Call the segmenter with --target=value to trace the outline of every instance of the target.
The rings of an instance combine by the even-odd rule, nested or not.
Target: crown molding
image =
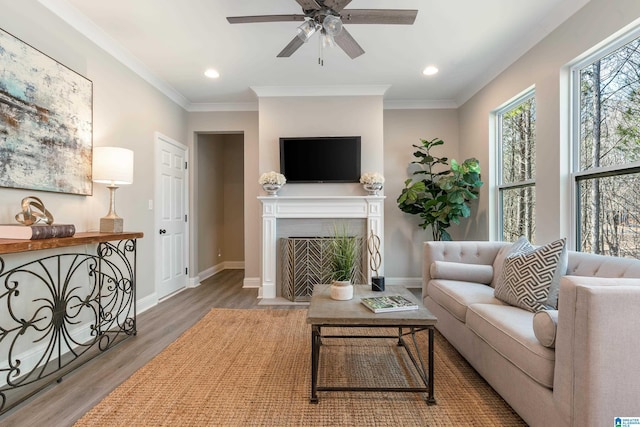
[[[185,108],[189,112],[247,112],[258,111],[258,101],[254,102],[240,102],[218,103],[191,103]]]
[[[184,96],[163,80],[150,71],[146,66],[116,41],[108,35],[92,21],[65,0],[39,0],[37,1],[76,30],[150,84],[174,102],[186,110],[190,103]]]
[[[322,86],[249,86],[255,92],[258,97],[293,97],[348,96],[383,96],[390,87],[390,85],[326,85]]]
[[[455,109],[460,106],[453,100],[443,99],[445,100],[384,100],[384,110],[400,110],[405,109],[409,110],[414,109]]]

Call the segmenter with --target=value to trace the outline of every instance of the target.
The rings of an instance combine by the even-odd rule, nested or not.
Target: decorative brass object
[[[22,212],[15,215],[16,221],[27,226],[41,222],[47,224],[53,224],[54,220],[53,216],[45,207],[43,202],[38,198],[34,196],[25,197],[21,202]]]

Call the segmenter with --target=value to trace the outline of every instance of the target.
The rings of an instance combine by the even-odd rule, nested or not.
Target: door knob
[[[159,235],[160,233],[161,235],[166,233],[166,230],[164,229],[160,229],[159,231]]]

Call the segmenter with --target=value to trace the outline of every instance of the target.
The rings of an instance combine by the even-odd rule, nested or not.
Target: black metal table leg
[[[429,392],[427,403],[429,405],[437,404],[434,395],[434,328],[432,327],[428,329],[428,340],[429,344],[428,353],[428,376],[429,380],[428,384]]]
[[[311,373],[311,390],[310,403],[318,403],[317,390],[318,369],[319,359],[320,333],[320,327],[316,325],[312,325],[312,331],[311,335],[312,347],[311,354],[312,358],[311,362],[312,366]]]

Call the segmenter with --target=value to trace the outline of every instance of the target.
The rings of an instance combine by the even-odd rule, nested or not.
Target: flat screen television
[[[359,182],[361,171],[361,136],[346,136],[344,137],[300,137],[294,138],[286,137],[280,138],[280,172],[285,175],[288,183],[348,183]]]

